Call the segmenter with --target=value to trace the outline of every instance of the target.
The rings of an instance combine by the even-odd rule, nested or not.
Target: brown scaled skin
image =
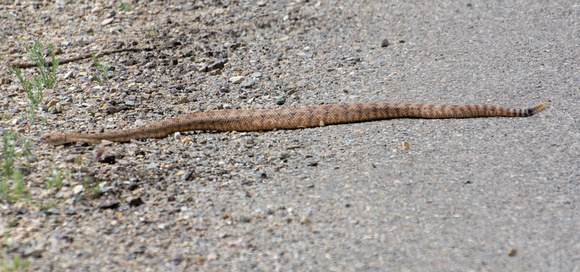
[[[196,130],[229,131],[260,131],[278,129],[295,129],[367,121],[397,118],[430,118],[434,119],[451,118],[506,117],[528,117],[544,110],[548,104],[542,103],[527,109],[519,109],[507,108],[484,105],[441,105],[394,103],[370,103],[329,105],[310,107],[257,110],[240,110],[203,112],[186,115],[137,128],[112,132],[83,134],[79,133],[65,134],[52,134],[43,136],[42,140],[53,145],[60,145],[77,142],[84,142],[92,144],[97,144],[104,140],[119,142],[127,142],[133,139],[162,138],[176,132]]]

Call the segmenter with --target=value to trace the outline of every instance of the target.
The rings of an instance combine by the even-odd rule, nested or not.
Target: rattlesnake
[[[249,110],[210,111],[190,114],[137,128],[111,132],[83,134],[79,133],[67,134],[52,134],[41,137],[43,141],[55,145],[59,145],[76,142],[99,143],[103,140],[122,142],[127,142],[133,139],[162,138],[176,132],[196,130],[227,131],[258,131],[278,129],[295,129],[337,124],[396,118],[463,118],[486,117],[526,117],[531,116],[545,109],[547,104],[542,103],[527,109],[519,109],[507,108],[484,105],[440,105],[393,103],[364,103],[360,104],[343,104],[296,108]]]

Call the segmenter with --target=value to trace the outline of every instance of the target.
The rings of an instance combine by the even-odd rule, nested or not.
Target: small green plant
[[[88,197],[95,199],[100,197],[102,195],[102,191],[100,187],[100,182],[94,180],[94,178],[87,176],[84,183],[83,184],[85,188],[85,191],[88,195]]]
[[[4,112],[2,115],[2,119],[5,120],[10,120],[12,118],[12,114],[8,112]]]
[[[25,186],[24,178],[22,172],[18,169],[14,169],[14,164],[18,158],[24,157],[28,159],[32,155],[29,148],[30,144],[28,141],[19,142],[18,134],[13,131],[7,130],[3,130],[2,140],[3,144],[2,151],[2,165],[0,179],[0,199],[9,202],[14,202],[22,199],[26,197],[24,190]],[[19,143],[23,146],[21,148],[17,148]]]
[[[108,80],[108,74],[107,74],[110,68],[109,66],[102,64],[101,64],[99,59],[93,56],[93,64],[96,68],[96,72],[94,75],[94,79],[102,86],[104,82]]]
[[[3,167],[2,176],[7,177],[11,176],[13,171],[13,166],[16,156],[16,150],[14,142],[18,140],[18,135],[14,131],[8,130],[4,130],[3,133]]]
[[[48,65],[45,59],[43,54],[44,48],[43,44],[37,41],[36,41],[33,46],[27,46],[26,50],[29,54],[29,59],[37,64],[38,72],[40,73],[40,77],[38,80],[35,76],[33,81],[40,81],[44,86],[49,89],[54,87],[56,82],[56,69],[58,65],[58,60],[56,60],[54,52],[54,46],[50,43],[47,48],[51,57],[51,65]]]
[[[21,257],[17,257],[12,260],[8,259],[8,258],[0,260],[0,272],[1,272],[22,271],[27,270],[30,264],[30,261],[19,258]]]
[[[21,171],[19,170],[15,170],[14,172],[13,170],[12,181],[13,179],[12,194],[13,200],[17,200],[21,199],[24,195],[25,182]]]
[[[17,67],[8,67],[8,72],[16,75],[19,79],[24,90],[27,94],[30,102],[28,105],[28,110],[29,118],[33,121],[35,116],[35,112],[38,108],[38,105],[43,101],[43,92],[44,88],[53,88],[56,83],[56,70],[58,65],[58,61],[55,57],[53,44],[49,45],[47,48],[51,56],[51,66],[47,63],[43,55],[44,47],[40,42],[36,41],[33,46],[27,46],[26,49],[29,55],[28,59],[36,63],[40,77],[34,76],[32,81],[26,79],[22,73],[21,69]]]
[[[16,271],[20,271],[27,270],[30,264],[30,262],[26,260],[21,259],[20,257],[16,257],[15,259],[11,260],[10,258],[6,258],[4,255],[0,254],[0,272]],[[7,247],[9,246],[9,240],[11,236],[12,229],[16,224],[15,220],[10,220],[8,227],[9,229],[4,232],[4,246]]]
[[[131,4],[124,4],[124,3],[120,5],[117,8],[121,11],[130,11],[133,7],[133,5]]]
[[[42,211],[46,211],[52,208],[55,208],[56,206],[57,205],[53,202],[49,201],[47,203],[43,203],[39,205],[36,206]]]
[[[51,175],[51,177],[46,181],[47,185],[48,188],[51,189],[56,185],[56,187],[60,190],[62,187],[64,178],[64,174],[55,170]]]

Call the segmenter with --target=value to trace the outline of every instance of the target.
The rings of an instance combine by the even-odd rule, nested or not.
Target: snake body
[[[61,145],[74,142],[99,143],[103,140],[118,142],[127,142],[133,139],[162,138],[174,133],[195,130],[224,131],[261,131],[277,129],[296,129],[338,124],[397,118],[430,118],[434,119],[447,118],[502,117],[529,117],[545,109],[546,102],[527,109],[506,108],[486,105],[441,105],[394,103],[363,103],[361,104],[343,104],[296,108],[252,110],[209,111],[190,114],[136,128],[111,132],[95,133],[50,134],[42,137],[43,141],[55,145]]]

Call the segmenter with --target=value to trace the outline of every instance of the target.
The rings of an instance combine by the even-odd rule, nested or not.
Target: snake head
[[[65,135],[63,134],[50,134],[41,137],[41,140],[49,144],[56,145],[54,146],[61,145],[68,143],[68,142]]]

